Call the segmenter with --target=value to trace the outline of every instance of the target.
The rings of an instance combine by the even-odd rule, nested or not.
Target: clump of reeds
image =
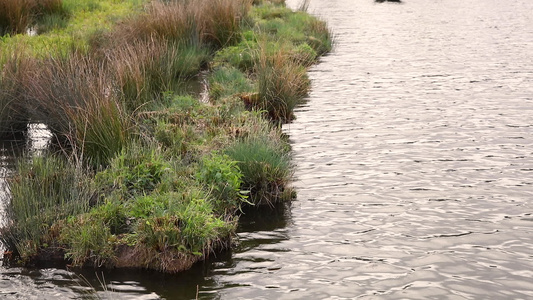
[[[25,102],[33,121],[45,123],[51,131],[63,140],[70,142],[83,158],[95,165],[105,165],[128,142],[131,123],[130,117],[124,109],[113,87],[110,74],[102,65],[83,55],[74,54],[66,57],[51,57],[41,62],[30,80],[26,80],[22,84],[25,94]]]
[[[33,0],[37,3],[36,4],[37,15],[56,14],[64,13],[65,11],[63,7],[63,0]]]
[[[69,117],[68,110],[82,107],[87,103],[93,102],[101,97],[104,98],[106,85],[102,86],[101,75],[89,59],[81,55],[70,55],[66,57],[50,57],[41,61],[34,70],[32,78],[21,83],[24,90],[24,95],[32,117],[35,121],[45,123],[53,133],[65,134],[69,132],[72,126]]]
[[[0,0],[0,35],[3,35],[7,33],[14,34],[24,33],[40,18],[46,15],[59,14],[63,13],[62,0]]]
[[[292,175],[292,170],[290,162],[290,154],[283,146],[265,138],[252,137],[236,141],[233,145],[228,148],[226,152],[231,158],[238,162],[237,164],[243,175],[243,183],[241,189],[250,191],[250,201],[255,204],[262,205],[271,205],[276,202],[284,199],[288,189],[287,185]]]
[[[90,186],[88,174],[80,164],[55,155],[34,157],[24,157],[19,160],[16,167],[16,175],[8,179],[8,186],[11,197],[10,205],[7,206],[7,220],[10,220],[7,226],[3,228],[1,236],[3,244],[11,245],[10,249],[16,249],[23,259],[28,259],[37,254],[38,249],[42,243],[46,243],[50,227],[56,221],[87,211],[94,194]]]
[[[202,7],[199,13],[200,20],[204,20],[205,28],[204,37],[207,43],[219,47],[227,46],[239,41],[242,23],[247,14],[250,9],[252,1],[250,0],[207,0],[202,3]]]
[[[131,18],[123,22],[105,37],[98,40],[99,44],[112,49],[118,45],[140,40],[163,39],[189,45],[214,47],[218,48],[239,40],[242,24],[251,6],[251,0],[199,0],[197,1],[151,1],[144,13]]]
[[[308,91],[310,83],[305,68],[297,62],[292,59],[288,51],[282,49],[272,54],[263,51],[256,66],[259,95],[258,103],[255,103],[258,109],[267,111],[270,118],[277,121],[286,122],[290,121],[293,117],[293,110],[301,101]]]
[[[115,100],[103,98],[96,101],[87,103],[82,107],[67,111],[73,127],[68,138],[76,148],[75,150],[91,165],[95,167],[105,167],[110,163],[111,159],[131,142],[133,122],[130,115],[121,103]]]
[[[110,68],[115,75],[115,82],[122,99],[130,111],[134,111],[149,102],[160,99],[164,92],[175,90],[177,86],[187,78],[197,73],[208,56],[206,49],[196,47],[192,45],[179,44],[178,42],[171,42],[161,39],[133,42],[116,48],[108,57]]]
[[[32,73],[35,66],[35,60],[31,58],[24,53],[24,49],[17,49],[17,52],[8,57],[0,58],[4,63],[0,65],[0,136],[13,135],[25,130],[28,119],[26,108],[23,95],[24,92],[21,83],[27,80],[31,79]]]
[[[32,22],[34,12],[33,12],[36,6],[36,2],[33,0],[0,0],[0,35],[3,35],[7,33],[24,33]]]

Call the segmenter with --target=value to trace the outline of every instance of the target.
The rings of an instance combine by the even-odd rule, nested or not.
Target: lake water
[[[309,11],[327,20],[336,37],[335,50],[310,70],[313,89],[305,104],[296,112],[297,120],[284,128],[290,137],[294,153],[297,200],[273,211],[247,213],[239,230],[240,245],[231,253],[224,254],[183,274],[167,275],[149,272],[110,271],[103,274],[88,270],[79,273],[51,267],[44,269],[0,269],[0,296],[9,299],[48,299],[98,296],[107,299],[361,299],[533,299],[533,105],[533,2],[525,0],[406,0],[401,3],[377,3],[370,0],[310,0]],[[290,7],[297,7],[300,1],[287,1]]]

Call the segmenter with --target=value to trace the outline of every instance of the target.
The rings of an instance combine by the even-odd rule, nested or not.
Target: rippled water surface
[[[102,298],[184,299],[206,299],[533,299],[533,34],[533,2],[525,0],[434,0],[406,0],[401,3],[376,3],[371,0],[310,0],[310,11],[327,20],[336,36],[336,49],[309,72],[314,86],[306,104],[297,111],[297,120],[284,128],[291,138],[295,157],[298,198],[292,205],[261,215],[248,214],[239,234],[241,244],[234,252],[179,276],[109,272],[104,281],[108,291],[98,292]],[[87,289],[78,274],[52,268],[37,270],[7,269],[0,271],[0,295],[14,298],[79,297],[78,288]],[[86,274],[92,286],[100,289],[97,279]],[[299,1],[288,1],[290,7],[297,7]]]
[[[443,299],[533,299],[533,157],[533,5],[531,1],[459,0],[438,1],[406,0],[401,4],[353,0],[311,1],[310,9],[328,21],[336,35],[336,50],[310,71],[314,89],[306,105],[297,112],[297,120],[285,128],[291,138],[295,155],[298,197],[290,209],[288,225],[278,228],[274,232],[250,230],[241,234],[242,240],[261,243],[235,254],[233,264],[215,272],[219,281],[240,286],[221,290],[221,298],[308,299],[336,298]]]

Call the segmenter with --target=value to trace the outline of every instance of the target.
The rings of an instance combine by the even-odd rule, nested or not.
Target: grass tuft
[[[290,54],[285,50],[281,50],[276,53],[270,54],[263,52],[256,67],[259,93],[259,100],[255,105],[258,109],[267,111],[270,118],[277,121],[286,122],[292,120],[294,108],[300,103],[303,97],[307,95],[310,84],[305,68],[291,59]]]
[[[94,196],[90,183],[89,175],[80,164],[65,159],[56,155],[49,155],[41,157],[22,157],[17,164],[17,174],[8,180],[8,187],[12,198],[7,212],[9,223],[7,227],[3,228],[2,241],[7,245],[12,245],[11,249],[16,249],[23,260],[27,260],[36,255],[41,244],[49,242],[46,237],[51,227],[54,223],[67,217],[87,211]]]
[[[244,73],[233,67],[223,66],[218,68],[211,73],[209,78],[210,94],[211,99],[216,102],[216,100],[227,97],[242,94],[250,93],[254,92],[254,88],[252,83],[250,79]]]
[[[0,0],[0,35],[3,35],[7,33],[14,34],[24,33],[31,24],[33,20],[35,12],[36,6],[36,0]]]
[[[163,92],[175,90],[190,77],[198,73],[208,56],[207,50],[190,45],[188,46],[173,42],[169,42],[162,40],[152,40],[150,41],[140,41],[127,44],[120,48],[115,49],[109,56],[111,68],[116,76],[116,83],[122,100],[130,111],[135,111],[153,101],[161,100]]]
[[[8,33],[11,34],[20,34],[24,33],[42,19],[44,19],[48,16],[59,16],[65,13],[63,6],[62,0],[0,0],[0,36]]]
[[[28,117],[24,100],[23,90],[20,84],[30,79],[35,65],[35,61],[26,55],[22,49],[7,59],[0,70],[0,137],[4,136],[15,135],[20,132],[25,130],[27,126]]]
[[[227,149],[226,152],[232,159],[236,161],[239,168],[243,175],[243,180],[242,189],[250,190],[250,201],[255,204],[260,205],[271,205],[276,202],[282,200],[285,188],[292,176],[292,170],[290,162],[290,155],[282,146],[274,143],[270,140],[258,138],[250,138],[238,141]]]

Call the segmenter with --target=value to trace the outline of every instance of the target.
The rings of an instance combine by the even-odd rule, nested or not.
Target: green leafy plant
[[[123,150],[112,160],[109,168],[96,174],[96,181],[99,188],[106,190],[119,190],[126,195],[133,195],[149,193],[157,188],[158,184],[160,183],[167,172],[171,172],[172,170],[168,162],[164,160],[157,148],[156,149],[136,144]]]
[[[238,167],[237,162],[232,160],[228,155],[213,153],[208,156],[204,156],[201,162],[200,167],[196,175],[199,181],[205,183],[211,191],[215,200],[215,208],[219,211],[226,209],[234,209],[239,208],[242,201],[246,199],[246,196],[241,192],[240,188],[243,176]]]

